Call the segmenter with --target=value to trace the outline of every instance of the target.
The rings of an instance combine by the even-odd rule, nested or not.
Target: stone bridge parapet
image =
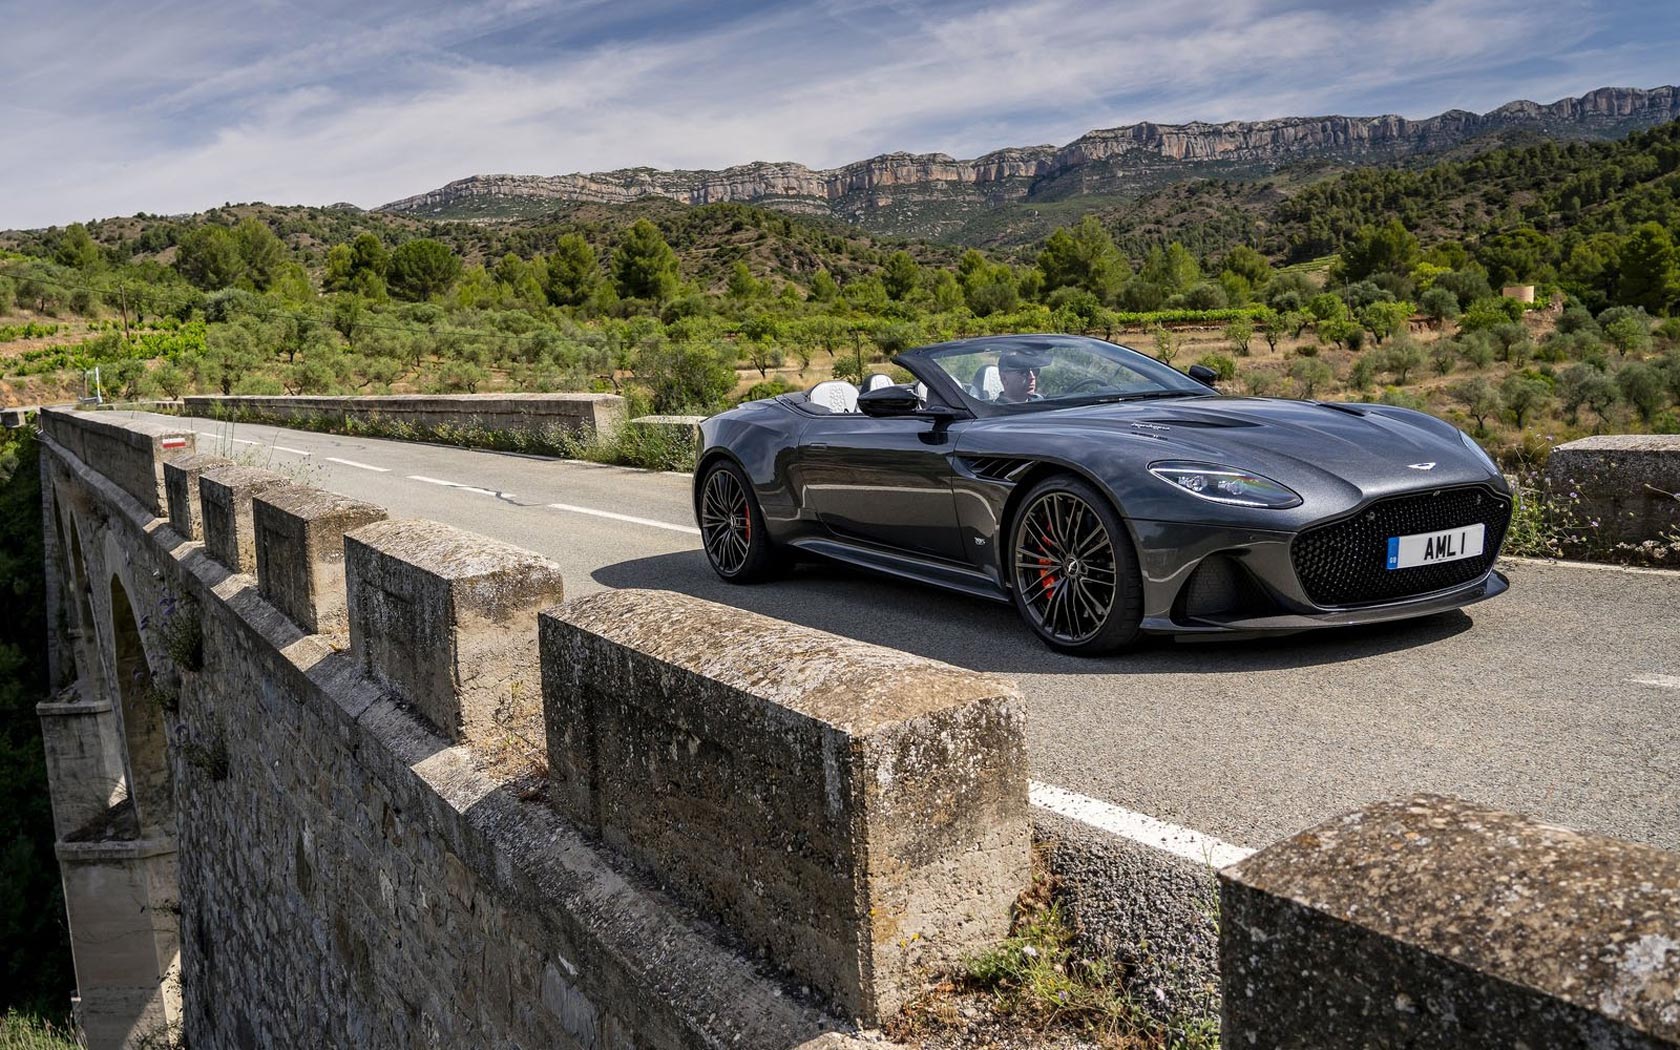
[[[478,394],[343,396],[308,396],[202,395],[183,398],[186,415],[270,423],[315,424],[337,431],[356,424],[364,426],[395,425],[421,431],[515,431],[591,433],[613,433],[626,419],[624,399],[615,393],[497,394]]]
[[[191,432],[49,409],[41,419],[54,697],[39,705],[79,986],[78,1020],[92,1050],[181,1038],[199,1050],[304,1046],[843,1049],[920,989],[930,968],[949,968],[1006,933],[1013,894],[1026,886],[1029,833],[1023,704],[1011,682],[675,594],[620,590],[565,600],[558,570],[536,555],[436,523],[386,520],[384,509],[194,455]],[[1220,924],[1227,1046],[1680,1047],[1680,857],[1446,799],[1423,797],[1375,805],[1266,849],[1223,872]]]

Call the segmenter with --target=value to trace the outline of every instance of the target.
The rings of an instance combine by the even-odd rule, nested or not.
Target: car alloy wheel
[[[720,462],[707,474],[701,489],[698,516],[703,545],[709,560],[717,574],[729,582],[745,583],[770,578],[781,566],[781,560],[770,542],[761,513],[747,481],[736,465]]]
[[[719,573],[728,576],[739,573],[748,560],[752,542],[752,517],[745,490],[732,472],[726,469],[717,469],[710,475],[703,491],[700,522],[703,539],[708,555]]]
[[[1140,615],[1139,591],[1130,541],[1116,512],[1087,484],[1072,478],[1052,478],[1036,487],[1024,500],[1013,526],[1013,588],[1018,610],[1052,648],[1085,656],[1111,652],[1135,639]]]

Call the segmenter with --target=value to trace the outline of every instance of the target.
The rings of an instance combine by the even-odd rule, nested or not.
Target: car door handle
[[[829,447],[828,443],[824,442],[816,442],[814,443],[810,443],[805,446],[808,450],[817,451],[826,451]]]

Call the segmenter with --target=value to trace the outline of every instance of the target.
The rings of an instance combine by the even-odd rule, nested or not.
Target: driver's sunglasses
[[[1000,372],[1020,373],[1026,373],[1031,375],[1036,378],[1041,374],[1042,369],[1038,367],[1030,368],[1006,368],[1000,369]]]

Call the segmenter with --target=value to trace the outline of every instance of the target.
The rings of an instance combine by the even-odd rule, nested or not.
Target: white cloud
[[[1087,130],[1137,120],[1252,119],[1301,113],[1389,111],[1420,117],[1453,106],[1487,108],[1540,87],[1552,98],[1660,68],[1660,51],[1630,42],[1582,46],[1601,29],[1582,0],[1452,0],[1312,9],[1269,0],[1208,4],[1034,0],[977,7],[834,1],[748,13],[679,35],[663,32],[659,13],[586,0],[561,8],[508,3],[448,4],[416,14],[409,8],[321,7],[294,0],[241,9],[213,3],[145,14],[120,6],[75,15],[11,13],[16,53],[41,56],[0,70],[0,129],[26,163],[0,165],[0,226],[38,225],[133,211],[192,211],[229,200],[376,205],[476,172],[551,173],[633,166],[722,167],[760,158],[829,166],[894,149],[973,155],[1002,146],[1068,141]],[[496,43],[536,29],[569,44],[499,62]],[[88,39],[111,47],[112,61],[88,61]]]

